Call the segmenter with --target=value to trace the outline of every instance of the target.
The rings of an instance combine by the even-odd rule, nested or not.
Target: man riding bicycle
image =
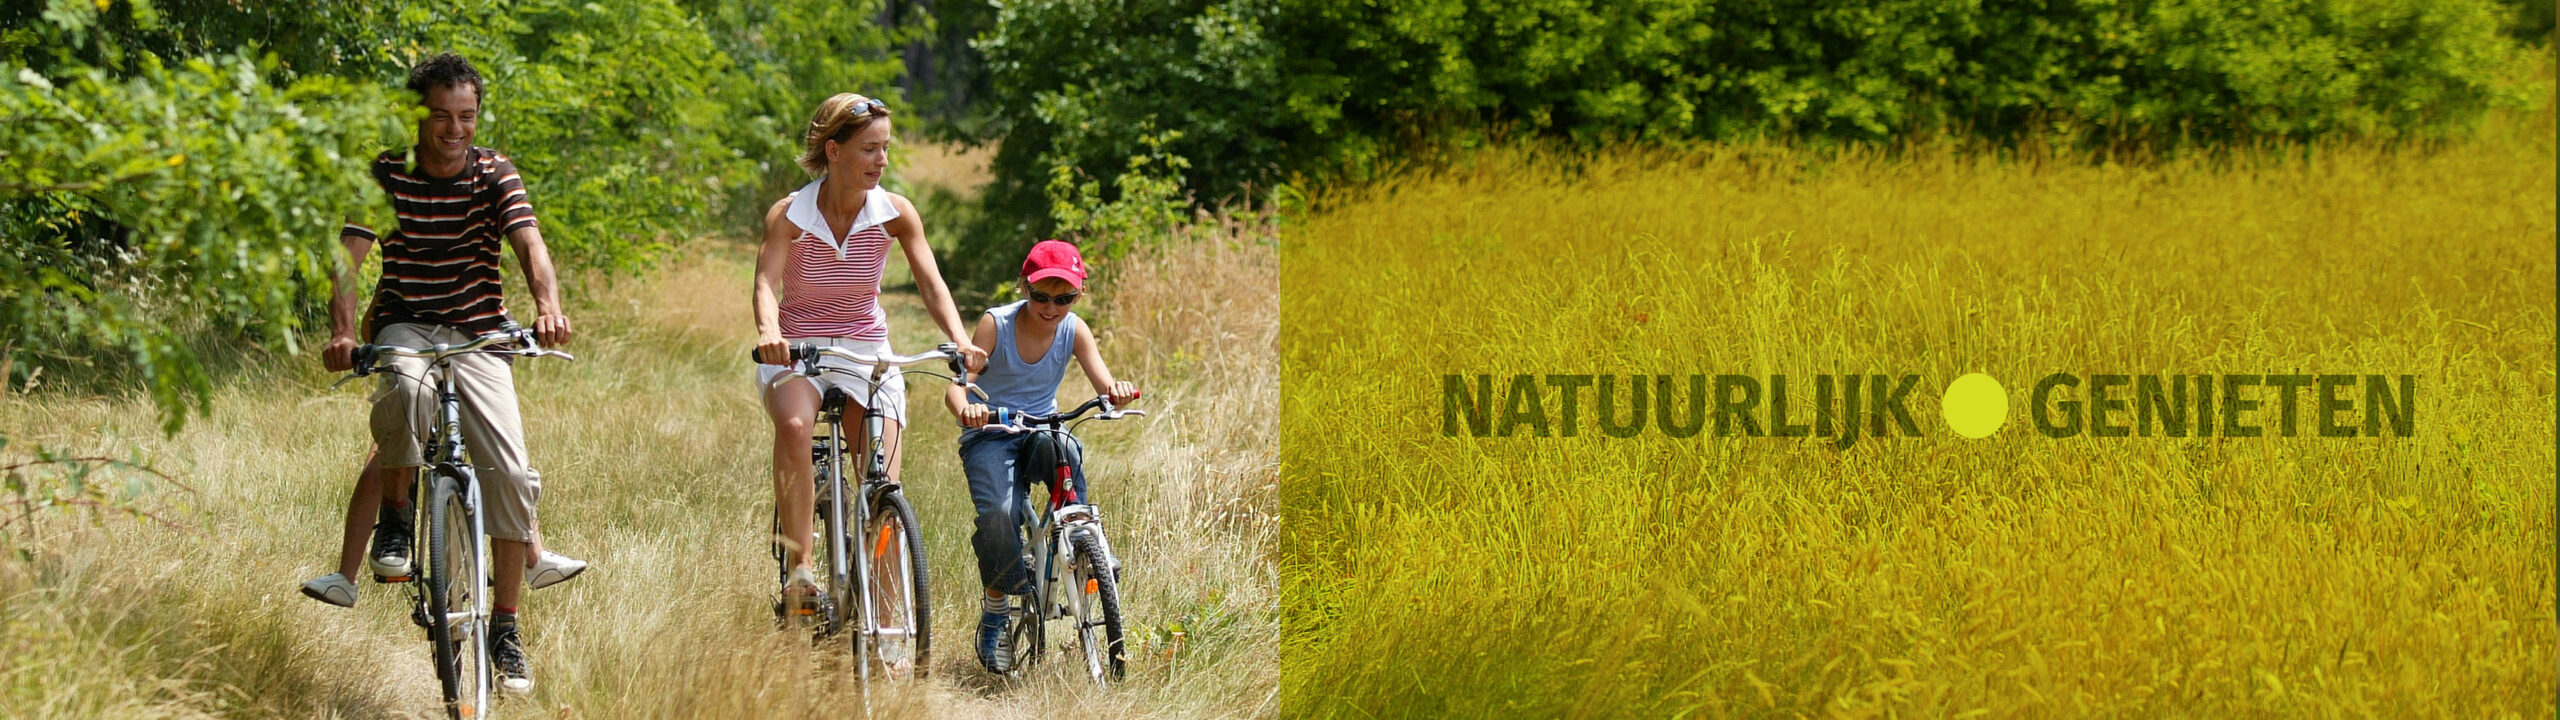
[[[379,237],[366,225],[350,222],[341,235],[350,262],[333,281],[332,337],[321,350],[329,371],[350,371],[357,343],[353,277],[378,239],[385,258],[368,326],[375,344],[414,347],[461,343],[515,326],[505,310],[500,270],[501,235],[514,247],[536,301],[535,335],[544,346],[565,343],[573,333],[559,303],[556,278],[523,182],[507,156],[473,144],[485,83],[468,61],[446,52],[413,67],[407,84],[426,108],[413,148],[378,155],[370,169],[397,216],[394,232]],[[517,612],[528,567],[553,578],[574,575],[586,563],[539,551],[535,531],[540,479],[528,462],[509,363],[496,355],[468,354],[448,360],[461,407],[460,428],[481,485],[494,574],[488,650],[504,690],[523,692],[533,686],[519,638]],[[379,454],[375,463],[391,497],[406,498],[423,460],[423,442],[438,403],[427,358],[391,357],[373,399],[370,427]],[[376,571],[407,571],[405,513],[385,512],[374,559]],[[307,582],[304,592],[322,600],[352,607],[355,585],[342,573]],[[361,486],[353,511],[365,503]]]

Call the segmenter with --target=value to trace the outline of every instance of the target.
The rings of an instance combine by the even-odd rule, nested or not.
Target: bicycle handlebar
[[[556,357],[575,361],[574,356],[564,352],[541,348],[533,330],[521,327],[481,336],[460,344],[441,343],[425,348],[372,344],[360,345],[352,352],[353,375],[359,377],[388,369],[377,366],[384,356],[421,357],[436,360],[454,355],[480,353],[534,357]],[[515,348],[491,349],[493,345],[518,344]]]
[[[896,366],[905,366],[933,360],[958,361],[957,344],[943,343],[933,351],[912,355],[891,354],[883,356],[868,355],[840,348],[819,346],[807,343],[795,343],[790,348],[790,360],[795,363],[806,363],[820,356],[832,356],[861,365],[873,365],[883,363]],[[756,350],[751,348],[749,353],[750,359],[762,364]]]
[[[889,366],[909,366],[937,360],[945,361],[949,377],[954,383],[975,390],[975,385],[968,382],[964,360],[955,343],[941,343],[932,351],[911,355],[890,354],[877,356],[860,353],[840,348],[820,346],[808,343],[793,343],[789,349],[789,363],[797,375],[814,376],[823,369],[815,365],[820,357],[833,357],[871,368],[876,377]],[[756,349],[751,348],[749,354],[751,362],[764,365]]]
[[[1146,411],[1115,408],[1106,395],[1093,398],[1068,411],[1043,414],[1018,412],[1007,408],[991,408],[989,420],[981,429],[1015,433],[1036,431],[1042,427],[1056,428],[1080,419],[1091,410],[1101,410],[1090,419],[1115,420],[1130,416],[1146,416]]]

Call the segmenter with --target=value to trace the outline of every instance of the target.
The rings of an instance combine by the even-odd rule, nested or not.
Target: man
[[[379,239],[385,255],[367,326],[376,344],[416,347],[462,342],[513,326],[505,309],[500,272],[500,236],[513,245],[535,300],[535,333],[544,345],[563,345],[573,334],[559,303],[556,278],[524,185],[507,157],[473,144],[485,83],[468,61],[446,52],[413,67],[407,84],[425,108],[414,147],[377,156],[371,171],[396,213],[396,229],[384,238],[362,224],[349,223],[341,236],[350,264],[336,279],[331,311],[332,338],[321,348],[325,366],[333,372],[350,370],[357,339],[353,274]],[[534,522],[541,478],[528,464],[509,364],[494,355],[464,355],[449,361],[461,403],[461,429],[481,486],[486,531],[492,537],[493,601],[489,651],[504,690],[522,692],[533,686],[519,638],[517,611],[528,568],[542,586],[574,576],[586,563],[540,550]],[[423,439],[435,420],[436,392],[424,358],[395,358],[373,398],[371,425],[379,471],[358,487],[349,525],[353,529],[370,493],[364,484],[389,485],[383,496],[405,499],[423,458]],[[408,575],[406,512],[385,512],[373,554],[373,570],[386,577]],[[353,606],[355,585],[342,572],[306,583],[304,593],[334,604]]]

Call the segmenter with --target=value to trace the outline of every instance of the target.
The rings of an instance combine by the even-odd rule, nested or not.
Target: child
[[[983,590],[978,642],[979,658],[989,671],[1001,674],[1011,670],[1012,649],[1003,646],[1008,620],[1006,596],[1029,593],[1030,572],[1016,531],[1019,513],[1027,512],[1024,485],[1037,477],[1017,473],[1017,459],[1030,435],[984,430],[993,406],[1026,413],[1043,414],[1057,412],[1057,393],[1070,355],[1082,368],[1096,393],[1109,396],[1115,406],[1133,401],[1139,392],[1131,383],[1114,381],[1102,359],[1094,334],[1069,308],[1082,297],[1086,270],[1075,245],[1050,239],[1033,246],[1022,268],[1027,300],[991,309],[975,325],[974,344],[988,349],[984,368],[973,376],[990,404],[970,404],[966,392],[956,385],[946,393],[946,403],[967,429],[961,437],[960,452],[977,516],[973,543]],[[1079,457],[1070,451],[1076,493],[1084,493]]]

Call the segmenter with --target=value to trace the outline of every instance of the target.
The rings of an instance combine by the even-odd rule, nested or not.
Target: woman
[[[818,591],[810,566],[814,492],[811,439],[822,391],[809,379],[786,378],[789,345],[802,342],[871,354],[890,353],[886,313],[877,300],[888,248],[901,245],[931,317],[975,369],[985,358],[961,321],[937,266],[917,211],[908,199],[879,188],[892,138],[889,108],[876,100],[845,92],[820,103],[806,132],[799,163],[818,177],[768,210],[752,300],[758,338],[759,378],[774,429],[773,482],[789,567],[782,592],[788,612],[815,602]],[[896,479],[901,465],[899,432],[905,423],[906,402],[902,378],[894,369],[883,380],[878,411],[887,418],[884,441],[889,477]],[[867,377],[829,372],[815,381],[842,388],[858,407],[874,397]],[[852,457],[869,453],[858,436]],[[847,407],[848,418],[861,410]]]

